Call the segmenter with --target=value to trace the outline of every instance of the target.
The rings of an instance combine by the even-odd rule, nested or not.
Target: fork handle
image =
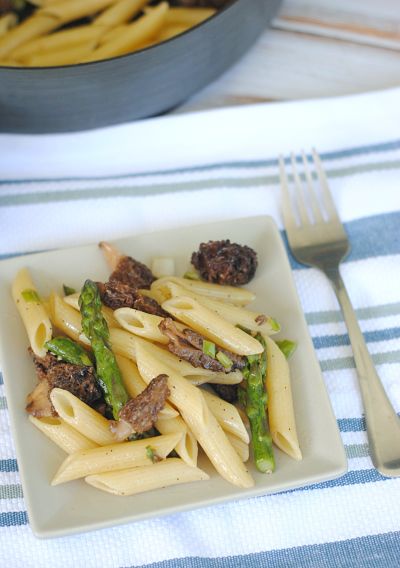
[[[369,353],[355,313],[338,268],[327,275],[333,284],[346,324],[354,356],[364,407],[367,432],[371,456],[375,468],[383,475],[389,477],[400,476],[400,420],[392,406],[377,373],[372,359]]]

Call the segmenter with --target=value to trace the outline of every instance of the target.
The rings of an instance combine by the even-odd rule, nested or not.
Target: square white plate
[[[286,252],[278,230],[270,217],[256,217],[151,233],[122,240],[115,243],[123,252],[149,264],[154,256],[174,256],[178,275],[188,269],[192,251],[197,250],[200,242],[228,238],[232,241],[251,246],[258,252],[259,266],[255,277],[248,287],[258,295],[255,304],[260,311],[273,316],[280,322],[282,329],[280,336],[296,340],[298,347],[290,362],[295,410],[300,443],[304,458],[301,462],[294,461],[276,449],[276,471],[271,475],[260,474],[249,464],[256,483],[253,489],[241,490],[222,479],[205,460],[199,464],[212,475],[209,481],[166,488],[128,497],[117,497],[94,489],[81,480],[54,487],[49,482],[66,455],[30,424],[25,413],[26,397],[36,383],[34,367],[27,353],[28,340],[10,294],[11,283],[18,269],[25,266],[31,270],[35,282],[43,296],[53,289],[60,291],[63,283],[78,289],[87,277],[97,280],[107,280],[108,271],[97,245],[92,245],[14,258],[0,263],[0,353],[12,430],[30,525],[36,535],[42,537],[60,536],[173,513],[202,506],[290,489],[339,477],[347,471],[347,460],[294,284]]]

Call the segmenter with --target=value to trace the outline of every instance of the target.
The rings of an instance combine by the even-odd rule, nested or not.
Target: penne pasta
[[[233,435],[244,442],[246,444],[250,444],[250,438],[242,419],[236,407],[228,402],[213,394],[205,389],[202,389],[202,393],[205,398],[207,404],[213,414],[225,432]]]
[[[250,487],[254,485],[253,480],[229,442],[222,429],[208,407],[201,390],[192,385],[176,372],[155,358],[148,347],[143,345],[138,345],[136,354],[139,372],[147,383],[160,374],[164,373],[168,375],[168,383],[170,390],[169,400],[180,412],[188,427],[192,432],[221,476],[233,484],[240,487]]]
[[[105,10],[94,19],[93,24],[94,27],[99,26],[103,26],[109,28],[114,28],[117,26],[129,21],[136,15],[148,4],[149,0],[121,0]]]
[[[158,463],[148,466],[140,467],[119,471],[88,476],[84,479],[88,484],[98,489],[117,495],[131,495],[147,491],[178,484],[210,479],[204,471],[196,467],[190,467],[178,458],[169,458]]]
[[[59,3],[66,0],[29,0],[30,3],[40,7],[50,6],[48,5]]]
[[[171,452],[176,445],[181,436],[180,432],[171,434],[158,436],[145,439],[99,447],[93,449],[81,450],[70,455],[63,462],[52,480],[51,485],[56,485],[91,475],[100,473],[125,469],[135,467],[146,466],[152,464],[154,459],[165,459]]]
[[[98,47],[90,57],[84,59],[83,61],[87,62],[110,58],[126,54],[155,37],[161,30],[169,7],[167,2],[162,2],[149,13],[136,20],[132,23],[128,24],[124,34],[114,37],[109,41]]]
[[[52,336],[52,327],[50,319],[40,299],[29,272],[26,268],[22,268],[17,274],[12,284],[12,296],[22,320],[26,330],[32,350],[38,357],[45,357],[47,350],[45,346],[46,341],[50,340]]]
[[[73,21],[96,13],[111,5],[116,3],[117,0],[66,0],[62,2],[52,3],[42,8],[38,13],[55,18],[60,26]]]
[[[238,325],[251,331],[255,331],[269,335],[276,333],[280,331],[280,327],[275,319],[260,313],[251,311],[245,308],[200,295],[186,289],[172,281],[167,281],[162,288],[163,294],[166,299],[184,296],[188,296],[207,308],[213,311],[226,320],[234,325]]]
[[[24,59],[24,63],[28,66],[33,67],[47,67],[68,65],[78,63],[89,54],[93,52],[98,42],[92,39],[91,41],[81,43],[67,48],[63,48],[35,54]]]
[[[7,13],[0,17],[0,37],[6,34],[8,31],[16,26],[18,22],[18,20],[17,16],[13,13]]]
[[[120,325],[115,317],[112,309],[108,307],[103,305],[102,308],[102,314],[106,321],[109,328],[114,327],[120,327]],[[67,296],[64,296],[63,301],[72,307],[79,312],[80,310],[79,303],[79,299],[80,293],[78,292]]]
[[[198,450],[197,442],[193,434],[191,433],[183,419],[179,416],[172,418],[164,418],[160,414],[155,426],[161,434],[166,434],[179,433],[180,437],[177,443],[174,447],[175,451],[184,462],[193,467],[197,466]]]
[[[165,301],[162,305],[163,309],[207,338],[228,350],[239,355],[249,355],[262,353],[263,349],[262,345],[254,338],[225,320],[215,313],[188,296],[183,296]]]
[[[204,384],[218,384],[233,385],[241,383],[243,379],[242,373],[238,370],[229,373],[209,372],[208,374],[198,375],[195,374],[191,375],[186,375],[185,378],[193,384],[198,386]],[[194,373],[197,371],[194,369]]]
[[[290,378],[289,366],[285,357],[279,348],[271,338],[265,336],[267,359],[267,371],[266,384],[268,395],[268,410],[271,435],[274,442],[280,449],[296,460],[302,460],[302,454],[299,445],[294,414]]]
[[[140,394],[147,386],[141,377],[136,365],[133,361],[120,355],[116,355],[117,364],[121,372],[124,385],[130,397],[134,398]],[[170,419],[178,416],[178,412],[167,403],[166,403],[163,409],[159,413],[159,417]]]
[[[173,277],[168,276],[154,281],[151,286],[151,290],[158,290],[162,295],[163,287],[167,282],[173,282],[195,293],[221,301],[230,303],[235,305],[244,306],[255,300],[255,294],[244,288],[228,286],[223,286],[198,280],[192,280],[171,276]]]
[[[231,434],[227,432],[226,433],[227,437],[232,446],[235,450],[239,457],[244,463],[248,461],[250,455],[249,444],[247,444],[242,440]]]
[[[110,29],[109,29],[100,37],[99,42],[99,46],[109,42],[118,37],[126,33],[128,29],[128,24],[122,24]],[[108,243],[100,243],[100,248],[102,248],[103,254],[107,257],[106,255],[111,255],[111,251],[108,250]],[[111,260],[109,262],[107,259],[107,263],[110,264]],[[121,255],[118,255],[118,258],[121,258]],[[112,271],[114,269],[110,267]]]
[[[82,332],[80,313],[70,306],[59,296],[53,292],[49,298],[50,317],[51,321],[55,327],[64,333],[73,340],[78,341],[86,345],[90,345],[90,342]]]
[[[166,20],[167,25],[172,26],[183,26],[192,27],[213,16],[216,12],[216,10],[212,8],[204,8],[198,7],[194,8],[176,7],[172,7],[169,11]]]
[[[52,16],[39,13],[36,13],[11,30],[0,38],[0,58],[3,59],[11,53],[15,49],[24,43],[46,34],[56,29],[60,24],[58,20]]]
[[[17,60],[24,60],[39,53],[58,51],[71,48],[89,41],[98,41],[105,32],[104,29],[90,25],[86,25],[55,32],[46,36],[38,38],[23,44],[11,52],[11,57]]]
[[[154,44],[170,39],[187,31],[191,28],[190,27],[177,25],[165,26],[153,41]],[[160,277],[164,277],[175,273],[175,269],[173,272],[161,271],[154,272],[152,269],[153,275]]]
[[[152,343],[144,339],[134,335],[123,329],[110,328],[110,341],[112,348],[115,353],[136,361],[136,349],[138,345],[143,345],[147,346],[158,360],[165,362],[166,365],[173,368],[180,374],[189,380],[193,380],[197,385],[201,381],[201,377],[204,377],[203,383],[208,382],[222,384],[235,384],[240,383],[243,377],[239,371],[228,373],[217,373],[201,367],[194,367],[188,362],[175,356],[167,350]],[[69,328],[69,322],[65,329]]]
[[[100,414],[84,403],[78,398],[68,391],[58,388],[54,388],[50,394],[51,401],[58,415],[68,424],[97,444],[102,446],[116,443],[109,426],[109,421]]]
[[[78,451],[92,449],[98,446],[97,444],[79,432],[64,421],[59,417],[43,417],[39,419],[29,414],[29,421],[36,426],[40,430],[53,442],[67,453],[72,454]]]
[[[158,325],[160,324],[163,318],[155,315],[146,313],[132,308],[120,308],[114,311],[114,316],[119,325],[131,333],[158,343],[167,344],[169,340],[159,329]]]

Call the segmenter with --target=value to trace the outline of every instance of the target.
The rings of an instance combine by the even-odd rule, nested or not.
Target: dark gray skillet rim
[[[13,67],[15,66],[0,65],[0,69],[17,70],[20,72],[31,72],[35,70],[39,70],[43,73],[47,73],[47,70],[62,69],[71,69],[88,66],[97,66],[99,67],[111,61],[132,58],[150,50],[154,50],[161,49],[164,44],[176,41],[183,36],[189,34],[194,30],[202,27],[206,27],[210,21],[214,20],[220,16],[224,12],[232,8],[236,4],[238,0],[235,0],[227,5],[217,10],[212,16],[174,37],[164,40],[157,44],[140,49],[130,53],[98,61],[77,63],[78,64],[63,65],[43,67],[38,66],[22,67],[24,66]]]

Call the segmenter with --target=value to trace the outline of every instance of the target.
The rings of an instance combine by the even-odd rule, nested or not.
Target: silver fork
[[[302,162],[304,177],[303,182],[298,172],[295,156],[291,155],[292,174],[294,189],[292,198],[283,158],[279,158],[284,222],[290,247],[296,259],[300,262],[320,269],[331,281],[342,311],[347,328],[353,352],[363,402],[370,452],[374,466],[383,475],[389,477],[400,476],[400,422],[385,392],[367,348],[352,305],[339,271],[339,265],[350,249],[348,238],[336,210],[318,153],[313,149],[312,156],[319,184],[313,178],[309,161],[306,155],[302,151]]]

